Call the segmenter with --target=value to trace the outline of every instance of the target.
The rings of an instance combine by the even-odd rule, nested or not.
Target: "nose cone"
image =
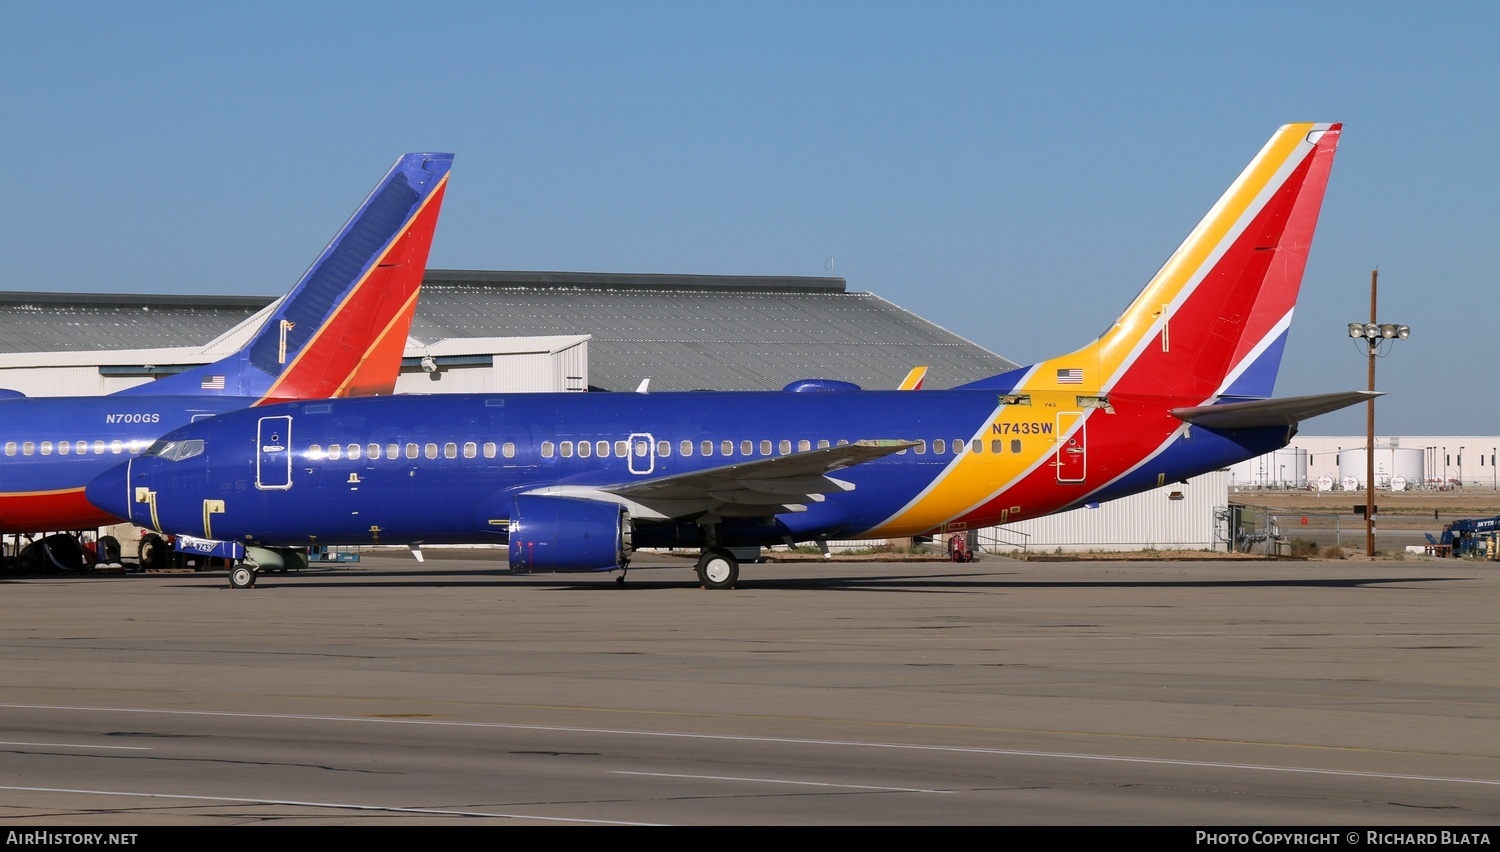
[[[86,499],[96,507],[119,518],[132,520],[131,513],[134,502],[130,493],[129,474],[130,463],[126,462],[111,468],[90,482],[85,489]]]

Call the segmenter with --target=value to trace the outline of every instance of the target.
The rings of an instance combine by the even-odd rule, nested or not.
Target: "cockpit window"
[[[204,443],[203,439],[178,440],[163,439],[155,442],[145,451],[145,456],[155,456],[166,460],[175,462],[184,460],[200,454],[204,451]]]

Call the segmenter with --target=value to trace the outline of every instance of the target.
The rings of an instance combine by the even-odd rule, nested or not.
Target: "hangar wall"
[[[438,393],[496,393],[586,391],[589,379],[589,334],[516,338],[473,338],[444,340],[428,346],[409,346],[394,391],[399,394]]]
[[[1057,550],[1213,550],[1216,543],[1215,512],[1228,505],[1228,470],[1219,470],[1179,483],[1102,504],[1097,508],[1083,508],[981,531],[978,539],[987,551],[1005,553],[1022,541],[1026,550],[1033,552]]]
[[[439,341],[429,345],[409,342],[396,387],[396,393],[479,393],[580,391],[588,388],[589,335],[564,335],[528,338],[471,338]],[[231,345],[228,351],[189,349],[131,350],[100,352],[0,353],[0,386],[33,397],[104,395],[149,382],[174,370],[209,363],[233,350]]]

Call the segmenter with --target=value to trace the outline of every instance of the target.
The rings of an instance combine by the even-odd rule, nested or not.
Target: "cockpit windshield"
[[[204,451],[204,443],[203,439],[178,440],[163,439],[155,442],[145,451],[144,456],[155,456],[166,460],[175,462],[184,460],[200,454]]]

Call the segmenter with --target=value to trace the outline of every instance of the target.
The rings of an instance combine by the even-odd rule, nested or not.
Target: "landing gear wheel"
[[[229,577],[231,588],[238,589],[245,589],[252,588],[255,584],[257,573],[254,569],[244,565],[237,565],[230,569]]]
[[[738,562],[732,554],[724,550],[712,550],[703,553],[697,565],[697,573],[702,587],[709,589],[733,589],[738,576]]]
[[[159,569],[166,567],[169,548],[161,536],[154,533],[149,533],[140,539],[138,547],[138,562],[141,569]]]

